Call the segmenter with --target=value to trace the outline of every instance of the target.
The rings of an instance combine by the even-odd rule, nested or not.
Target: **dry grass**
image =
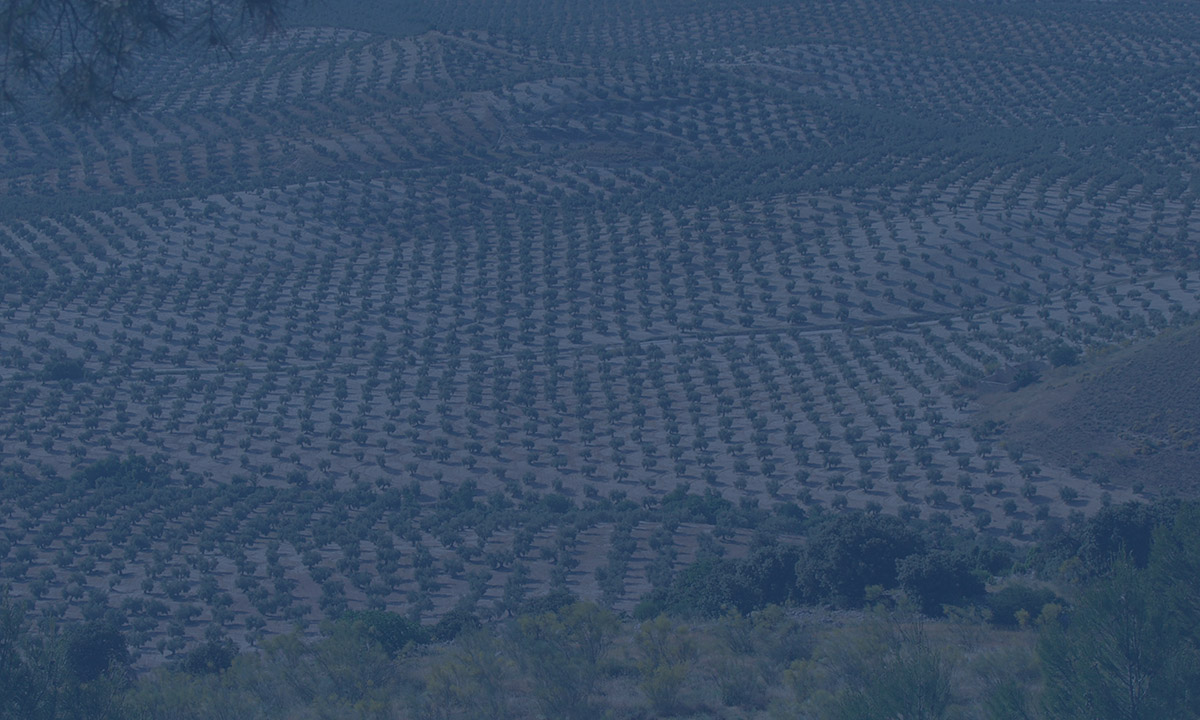
[[[1200,327],[1194,325],[1168,332],[1151,341],[1097,353],[1081,364],[1052,371],[1039,383],[1013,393],[995,393],[982,398],[986,409],[982,417],[1005,422],[1004,441],[1073,470],[1075,474],[1122,488],[1143,486],[1152,492],[1193,497],[1200,491],[1200,369]]]

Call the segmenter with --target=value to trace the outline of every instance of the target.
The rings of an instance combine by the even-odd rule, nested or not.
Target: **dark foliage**
[[[749,590],[746,592],[750,606],[745,608],[746,612],[773,604],[782,605],[792,600],[796,584],[796,564],[800,556],[799,548],[791,545],[779,544],[756,549],[747,557],[737,562],[735,579]]]
[[[1050,351],[1047,356],[1051,363],[1055,367],[1070,366],[1075,365],[1078,361],[1078,350],[1069,346],[1064,343],[1061,343],[1054,346]]]
[[[990,575],[995,576],[1007,574],[1012,570],[1018,552],[1012,544],[1006,541],[997,541],[992,537],[975,538],[975,543],[962,551],[968,556],[973,567]],[[949,542],[946,547],[955,547],[954,542]]]
[[[936,550],[925,554],[915,554],[897,561],[897,578],[900,586],[909,598],[916,602],[922,612],[928,615],[941,615],[945,605],[963,605],[979,599],[984,595],[985,585],[969,558],[962,555],[945,551]]]
[[[1103,508],[1085,523],[1080,534],[1079,555],[1091,566],[1097,569],[1106,568],[1113,560],[1127,555],[1137,568],[1144,568],[1149,560],[1154,538],[1155,528],[1170,522],[1176,508],[1160,505],[1149,505],[1142,503],[1130,502]]]
[[[119,628],[108,622],[97,621],[85,623],[71,628],[67,633],[64,640],[65,654],[67,665],[75,679],[80,682],[91,682],[111,669],[127,668],[131,661],[125,636]]]
[[[197,675],[219,673],[229,668],[238,654],[238,650],[232,641],[227,640],[210,640],[205,642],[188,652],[180,664],[180,669],[188,673]]]
[[[1029,619],[1037,618],[1045,606],[1052,603],[1062,604],[1065,602],[1049,589],[1033,587],[1025,584],[1012,584],[988,595],[986,605],[991,610],[991,623],[1003,627],[1015,627],[1019,625],[1018,613],[1023,611]]]
[[[1090,518],[1047,537],[1031,554],[1031,563],[1036,569],[1051,570],[1070,558],[1078,558],[1084,573],[1098,576],[1108,571],[1114,560],[1127,557],[1138,568],[1145,567],[1148,562],[1156,528],[1170,524],[1180,506],[1170,502],[1151,505],[1142,503],[1131,502],[1105,507]]]
[[[87,375],[83,362],[75,358],[63,357],[56,357],[46,363],[41,376],[42,380],[48,382],[58,382],[69,383],[86,379]]]
[[[556,590],[547,594],[538,596],[525,600],[515,614],[520,615],[533,615],[557,612],[563,608],[580,601],[578,597],[566,590]]]
[[[123,458],[112,456],[91,464],[76,471],[71,477],[72,483],[79,487],[91,489],[103,486],[128,488],[155,485],[163,481],[162,470],[142,456],[131,455]]]
[[[1015,549],[1005,544],[982,544],[918,520],[862,513],[851,513],[823,518],[808,531],[808,540],[801,546],[782,542],[763,532],[747,557],[739,559],[704,558],[678,573],[669,586],[649,592],[634,611],[642,620],[664,612],[683,617],[713,618],[732,610],[745,614],[772,604],[830,604],[846,608],[861,607],[867,599],[867,589],[873,585],[884,591],[901,588],[929,615],[941,615],[944,605],[970,605],[984,598],[984,578],[1010,570]]]
[[[638,617],[651,617],[664,611],[679,616],[716,617],[731,608],[741,608],[748,604],[750,591],[737,583],[737,561],[708,559],[697,562],[680,572],[666,591],[653,593],[637,613]]]
[[[9,601],[7,597],[3,597],[0,606],[0,718],[17,718],[30,716],[37,701],[38,691],[36,673],[24,655],[22,646],[23,632],[21,619],[22,609]]]
[[[390,657],[394,657],[409,644],[422,644],[429,641],[429,632],[418,624],[403,616],[392,612],[376,610],[346,612],[338,620],[356,628],[371,640],[379,644]]]
[[[433,640],[440,642],[448,642],[462,634],[480,628],[482,624],[477,616],[466,607],[456,607],[442,616],[436,624],[431,628],[430,633]]]
[[[548,511],[554,514],[561,514],[566,512],[570,509],[571,505],[570,499],[560,493],[549,493],[542,497],[542,501]]]
[[[1158,507],[1151,515],[1161,517],[1143,569],[1134,564],[1132,552],[1111,562],[1106,571],[1091,579],[1063,622],[1051,623],[1039,638],[1038,655],[1045,685],[1042,701],[1045,717],[1085,720],[1093,718],[1200,718],[1200,645],[1196,629],[1200,624],[1200,565],[1195,558],[1200,546],[1200,515],[1194,507],[1184,507],[1174,516],[1166,517]],[[1129,508],[1115,516],[1130,519]]]
[[[1156,528],[1152,556],[1148,564],[1149,571],[1160,587],[1161,600],[1170,616],[1178,620],[1173,626],[1173,632],[1183,638],[1188,638],[1193,648],[1200,649],[1200,505],[1187,504],[1180,507],[1170,524],[1165,523]]]
[[[1017,371],[1009,385],[1009,390],[1014,391],[1021,389],[1040,381],[1041,375],[1037,370],[1031,367],[1023,367]]]
[[[746,558],[736,560],[708,559],[697,562],[680,572],[669,587],[649,593],[635,611],[638,617],[648,618],[664,612],[683,617],[715,618],[733,609],[744,615],[770,604],[784,604],[791,599],[795,585],[795,566],[800,553],[796,547],[787,545],[774,545],[757,549]]]
[[[807,603],[829,602],[840,607],[859,607],[864,603],[866,587],[879,586],[885,589],[897,586],[897,561],[925,550],[925,541],[911,526],[894,516],[860,513],[846,513],[832,516],[813,532],[796,566],[796,580],[799,599]]]

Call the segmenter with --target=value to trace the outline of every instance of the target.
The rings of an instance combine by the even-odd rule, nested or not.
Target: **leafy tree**
[[[238,654],[237,648],[231,640],[209,640],[194,648],[186,654],[180,664],[180,668],[189,674],[212,674],[219,673],[229,668]]]
[[[472,600],[471,596],[467,595],[462,598],[456,607],[445,613],[433,627],[431,633],[433,639],[442,642],[450,641],[462,634],[479,629],[481,625],[480,621],[471,609],[475,606],[473,602],[465,602]]]
[[[680,690],[687,679],[692,662],[696,654],[695,646],[686,628],[676,625],[663,614],[642,624],[634,638],[640,657],[638,665],[641,676],[640,687],[647,697],[655,713],[661,716],[669,715],[677,709]]]
[[[1171,522],[1172,509],[1167,506],[1130,502],[1104,507],[1084,525],[1080,540],[1079,555],[1095,570],[1104,570],[1114,559],[1127,558],[1137,567],[1145,567],[1149,560],[1154,542],[1156,528],[1163,528]]]
[[[1078,351],[1074,348],[1063,343],[1058,343],[1048,352],[1047,356],[1054,367],[1070,366],[1075,365],[1078,361]]]
[[[1061,605],[1065,602],[1051,590],[1018,583],[1006,586],[988,595],[986,603],[992,614],[991,621],[995,625],[1014,628],[1028,621],[1037,619],[1048,605]]]
[[[35,710],[45,689],[37,675],[36,668],[32,667],[27,656],[21,608],[11,602],[6,593],[0,601],[0,718],[34,717]]]
[[[646,619],[664,611],[678,616],[715,618],[732,609],[740,613],[749,613],[770,604],[782,604],[790,600],[795,583],[795,573],[798,551],[792,546],[772,544],[755,549],[744,559],[728,560],[712,557],[699,560],[681,571],[667,588],[657,589],[648,594],[634,611],[637,616]]]
[[[1126,559],[1138,568],[1145,567],[1149,561],[1157,528],[1169,528],[1173,517],[1179,510],[1178,506],[1170,503],[1151,505],[1135,502],[1103,507],[1092,517],[1081,523],[1073,525],[1069,531],[1049,538],[1034,550],[1031,559],[1034,564],[1049,568],[1069,559],[1078,558],[1086,575],[1092,576],[1106,573],[1115,559]]]
[[[29,632],[23,620],[23,608],[12,603],[5,593],[0,599],[0,719],[29,720],[84,720],[113,718],[120,715],[120,695],[127,687],[130,660],[124,634],[109,621],[94,621],[75,626],[60,634],[36,637]]]
[[[1197,708],[1185,680],[1196,678],[1197,658],[1195,647],[1174,633],[1159,590],[1146,581],[1145,573],[1126,561],[1120,561],[1080,599],[1066,623],[1053,624],[1039,641],[1038,652],[1043,670],[1045,691],[1042,702],[1046,716],[1064,720],[1178,718],[1197,717]]]
[[[379,644],[390,657],[394,657],[409,644],[422,644],[428,641],[428,632],[418,624],[407,618],[395,613],[378,610],[346,612],[338,620],[356,628],[371,640]]]
[[[426,685],[426,695],[429,702],[443,710],[452,707],[464,708],[467,717],[499,720],[513,715],[509,706],[511,692],[507,683],[514,664],[492,634],[477,629],[456,639],[454,651],[443,660],[432,667]]]
[[[619,627],[616,616],[592,603],[575,603],[553,613],[518,618],[512,637],[519,664],[533,685],[533,693],[546,717],[587,718],[594,715],[592,696],[600,677],[600,663],[607,653]]]
[[[920,536],[902,520],[893,516],[848,512],[835,515],[815,530],[796,565],[797,590],[800,600],[810,603],[829,601],[844,607],[857,607],[863,605],[866,587],[875,585],[890,588],[897,585],[897,561],[924,549],[924,544]]]
[[[954,673],[950,659],[928,636],[926,629],[918,617],[909,622],[902,618],[890,618],[890,625],[871,640],[842,650],[848,686],[829,703],[825,717],[837,720],[889,720],[897,718],[908,720],[937,720],[948,716],[954,697]]]
[[[65,633],[64,643],[67,666],[76,680],[84,683],[93,681],[111,669],[126,669],[131,661],[125,636],[121,630],[108,621],[95,621],[73,627]]]
[[[135,488],[162,483],[165,474],[164,469],[156,466],[142,456],[132,455],[122,458],[114,455],[77,470],[71,477],[72,482],[86,489],[105,487]]]
[[[914,554],[897,562],[897,578],[900,586],[911,599],[915,601],[923,613],[930,615],[940,615],[944,605],[953,605],[983,597],[985,584],[976,573],[970,560],[963,556],[939,550],[923,554]]]
[[[1155,531],[1153,553],[1149,560],[1148,567],[1155,582],[1167,589],[1164,599],[1175,617],[1185,622],[1189,622],[1200,616],[1200,505],[1188,504],[1179,508],[1170,524],[1160,524]],[[1188,629],[1191,636],[1200,633],[1200,629],[1193,625]]]
[[[46,363],[42,373],[42,380],[49,381],[68,383],[85,379],[87,374],[82,361],[64,356],[57,356]]]

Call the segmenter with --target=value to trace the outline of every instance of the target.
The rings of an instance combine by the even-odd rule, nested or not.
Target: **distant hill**
[[[1016,392],[991,398],[989,417],[1006,423],[1005,441],[1094,478],[1126,486],[1141,482],[1149,489],[1195,495],[1200,487],[1200,365],[1200,324],[1168,332],[1150,342],[1113,351]]]

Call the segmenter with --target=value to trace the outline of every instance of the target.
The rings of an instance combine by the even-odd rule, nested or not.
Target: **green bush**
[[[1022,617],[1028,620],[1038,618],[1044,606],[1051,603],[1064,604],[1063,600],[1050,590],[1018,583],[1006,586],[995,592],[988,595],[986,604],[991,613],[991,622],[997,626],[1014,628],[1021,624]]]
[[[600,679],[600,666],[619,630],[619,623],[613,614],[592,603],[581,602],[567,606],[556,612],[518,618],[511,630],[510,638],[520,667],[532,683],[532,695],[547,718],[590,718],[596,714],[592,696]]]
[[[933,616],[942,614],[944,605],[959,605],[979,599],[984,595],[985,587],[983,580],[979,577],[969,559],[961,555],[938,550],[923,554],[915,554],[897,561],[897,578],[900,586],[909,598],[917,604],[923,613]]]
[[[795,570],[799,552],[796,547],[785,545],[771,545],[755,549],[747,558],[733,560],[709,558],[698,561],[679,572],[667,588],[653,591],[645,596],[635,611],[635,618],[647,619],[663,612],[682,617],[716,618],[731,609],[746,614],[771,604],[782,604],[791,600],[795,583]]]
[[[130,664],[131,659],[124,633],[112,623],[105,621],[94,621],[71,627],[64,635],[65,659],[73,677],[80,682],[91,682],[110,670],[126,670]]]
[[[1048,353],[1047,357],[1054,367],[1072,366],[1077,363],[1079,354],[1077,350],[1063,343],[1056,344]]]
[[[179,664],[180,669],[185,672],[198,675],[203,674],[216,674],[227,670],[239,653],[232,641],[226,640],[221,641],[209,640],[188,652]]]
[[[165,477],[163,469],[153,464],[144,457],[132,454],[122,458],[114,455],[81,468],[71,475],[71,483],[84,489],[105,488],[131,488],[162,484]]]
[[[71,382],[85,380],[87,375],[83,362],[78,359],[60,356],[52,359],[46,363],[41,375],[41,380],[49,382]]]
[[[924,550],[925,542],[912,525],[894,516],[847,512],[833,516],[813,532],[795,568],[797,593],[800,600],[807,603],[831,602],[839,607],[859,607],[865,602],[865,591],[868,586],[880,586],[886,589],[897,586],[897,561]]]
[[[696,653],[695,645],[687,628],[677,625],[664,616],[660,616],[642,624],[634,638],[640,657],[638,664],[641,679],[639,686],[655,712],[661,715],[669,715],[678,708],[680,692],[687,678]]]
[[[460,635],[481,628],[481,622],[471,609],[461,604],[442,616],[430,631],[433,640],[440,642],[452,641]]]
[[[347,612],[340,616],[339,621],[359,631],[366,637],[379,644],[389,657],[394,657],[409,644],[422,644],[429,641],[429,633],[425,628],[403,616],[392,612],[377,610]]]

